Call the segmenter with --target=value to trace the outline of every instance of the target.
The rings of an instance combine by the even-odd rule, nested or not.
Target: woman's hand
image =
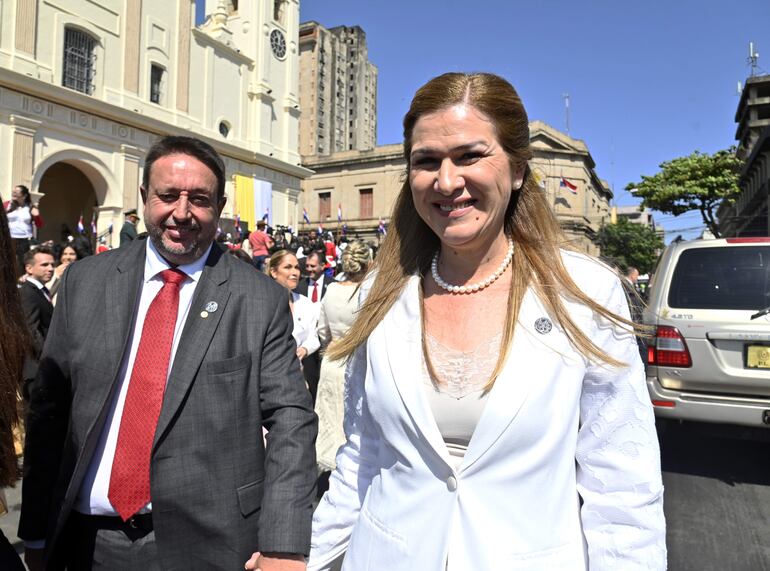
[[[33,204],[30,209],[30,214],[32,217],[36,217],[39,216],[39,209],[37,204]]]
[[[54,277],[57,279],[61,279],[62,276],[64,272],[68,266],[70,262],[61,262],[54,270]]]
[[[296,354],[300,361],[301,361],[307,356],[308,352],[306,348],[304,347],[298,347],[296,351]]]

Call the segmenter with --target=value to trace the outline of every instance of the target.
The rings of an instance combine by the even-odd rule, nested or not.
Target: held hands
[[[306,571],[306,566],[304,556],[297,554],[273,553],[267,554],[263,554],[259,552],[255,552],[245,565],[245,569],[251,571]]]
[[[308,352],[306,348],[304,347],[298,347],[296,351],[296,354],[299,360],[301,361],[307,356]]]

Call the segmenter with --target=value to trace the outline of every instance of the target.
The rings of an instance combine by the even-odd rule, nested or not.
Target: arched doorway
[[[94,188],[88,177],[79,168],[67,163],[59,162],[50,166],[44,173],[40,182],[39,191],[43,196],[39,203],[40,213],[45,225],[38,231],[38,241],[53,240],[55,244],[66,241],[68,235],[78,236],[77,224],[81,216],[83,217],[84,235],[93,247],[94,241],[91,230],[91,222],[94,211],[98,204]]]

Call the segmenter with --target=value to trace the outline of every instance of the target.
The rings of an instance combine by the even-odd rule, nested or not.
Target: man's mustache
[[[194,223],[178,224],[164,224],[161,226],[165,229],[172,229],[184,231],[187,230],[200,230],[200,224]]]

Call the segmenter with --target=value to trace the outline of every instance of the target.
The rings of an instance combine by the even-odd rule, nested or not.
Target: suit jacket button
[[[452,492],[456,491],[458,483],[456,477],[453,475],[451,475],[447,478],[446,483],[447,487],[450,492]]]

